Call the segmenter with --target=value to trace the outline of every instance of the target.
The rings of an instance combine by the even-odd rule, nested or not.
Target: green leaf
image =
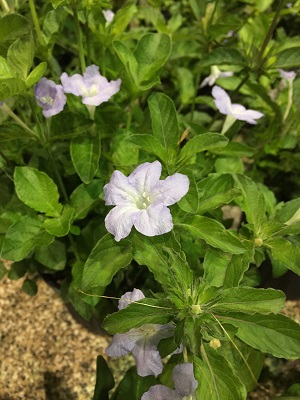
[[[109,333],[113,335],[117,333],[123,333],[127,332],[131,329],[139,327],[146,324],[164,324],[168,323],[176,312],[166,301],[163,302],[160,300],[150,298],[146,298],[132,303],[115,313],[109,315],[105,318],[102,327]]]
[[[140,148],[150,153],[152,153],[159,157],[163,162],[167,162],[167,151],[160,142],[159,139],[152,135],[148,134],[135,134],[128,137],[127,141],[133,143]]]
[[[1,257],[7,260],[20,261],[26,257],[36,246],[47,245],[51,243],[54,238],[47,233],[41,226],[41,222],[37,219],[27,216],[23,216],[22,218],[12,225],[9,228],[4,238],[1,253]]]
[[[31,296],[33,296],[37,294],[38,288],[36,283],[32,280],[27,278],[28,279],[25,279],[22,286],[22,290],[27,294]]]
[[[262,314],[279,313],[284,306],[285,302],[285,297],[284,293],[278,290],[270,289],[259,289],[247,287],[234,288],[224,289],[218,298],[216,303],[209,308],[214,312],[243,312],[249,314],[254,314],[258,313]]]
[[[37,83],[44,75],[46,71],[47,67],[47,63],[45,62],[41,62],[39,65],[32,70],[26,79],[25,83],[27,87],[30,87]]]
[[[198,209],[199,205],[199,198],[203,195],[203,191],[199,190],[195,179],[193,174],[191,172],[188,176],[189,178],[190,184],[188,192],[177,204],[182,210],[188,213],[196,213]],[[180,172],[184,173],[184,170]]]
[[[138,67],[137,61],[133,53],[132,52],[123,42],[119,41],[113,41],[113,47],[124,66],[126,71],[132,82],[136,84],[136,80]]]
[[[237,142],[232,142],[232,141],[227,143],[226,147],[222,147],[213,149],[210,149],[211,152],[215,154],[219,154],[224,156],[235,157],[251,157],[254,155],[255,151],[254,149],[244,144]]]
[[[66,139],[72,139],[79,135],[84,134],[84,137],[86,137],[86,132],[93,126],[93,121],[87,118],[82,115],[73,113],[68,111],[64,111],[56,115],[51,118],[51,134],[50,141],[60,141]]]
[[[126,267],[132,261],[132,255],[130,243],[126,240],[122,240],[121,243],[116,242],[109,233],[99,240],[89,256],[84,266],[82,281],[82,288],[84,291],[88,291],[92,288],[101,287],[105,287],[109,284],[116,273],[121,269]]]
[[[8,272],[3,262],[0,259],[0,280],[3,279],[3,278],[7,273]]]
[[[11,70],[9,65],[8,65],[7,61],[4,57],[0,56],[0,78],[10,78],[14,76]]]
[[[45,173],[31,167],[15,167],[14,177],[15,189],[18,196],[21,201],[28,206],[39,212],[45,213],[46,215],[55,217],[59,216],[63,206],[58,202],[59,198],[59,195],[57,187],[51,178]]]
[[[138,86],[145,90],[150,89],[155,83],[159,82],[158,73],[161,68],[165,63],[169,57],[171,50],[171,40],[169,36],[165,34],[159,33],[147,33],[139,40],[137,48],[135,52],[135,57],[137,61],[138,65],[137,70],[137,76],[136,81]]]
[[[17,280],[21,278],[26,274],[27,270],[27,268],[25,264],[21,262],[17,262],[12,264],[10,269],[8,272],[8,278],[12,280]]]
[[[226,252],[234,254],[241,254],[245,253],[247,249],[241,241],[230,231],[226,230],[222,224],[215,220],[211,219],[207,217],[201,216],[196,215],[187,217],[180,223],[175,225],[188,231],[197,238],[201,238],[213,247],[218,248]]]
[[[300,47],[292,47],[294,48],[289,48],[277,53],[275,62],[272,66],[272,68],[288,68],[286,69],[292,68],[296,68],[300,67]]]
[[[218,315],[217,317],[219,321],[231,324],[238,328],[237,336],[243,341],[249,345],[265,353],[269,353],[278,358],[295,359],[300,357],[300,328],[298,324],[284,315],[250,315],[239,313],[229,313],[222,316]]]
[[[29,35],[23,36],[16,40],[9,48],[7,54],[7,62],[11,70],[14,71],[15,76],[24,80],[26,79],[33,62],[34,50],[34,44],[33,39],[31,34]]]
[[[300,198],[296,199],[294,199],[285,203],[276,213],[274,217],[274,221],[279,222],[283,224],[289,225],[294,224],[300,221]]]
[[[277,260],[283,263],[286,267],[294,272],[300,276],[300,249],[289,241],[283,238],[273,237],[264,242],[265,246],[270,249],[272,256]]]
[[[240,190],[234,187],[234,180],[230,174],[212,174],[206,178],[202,180],[198,184],[198,190],[204,191],[200,201],[198,209],[198,213],[201,214],[205,213],[206,211],[214,209],[226,204],[230,203],[239,193],[240,195]]]
[[[109,400],[109,391],[113,388],[115,384],[114,380],[113,375],[104,358],[100,355],[97,357],[96,380],[96,381],[94,393],[93,400]]]
[[[180,96],[182,104],[189,104],[189,103],[195,96],[194,76],[193,72],[190,69],[182,67],[176,70],[176,78],[178,81],[178,85],[180,93]]]
[[[253,258],[251,249],[241,255],[231,254],[222,252],[218,249],[211,248],[206,251],[203,265],[204,271],[204,276],[205,280],[213,286],[219,287],[221,286],[230,287],[234,287],[239,285],[245,273],[248,269],[249,265]]]
[[[135,366],[126,371],[126,373],[124,377],[118,386],[114,394],[113,395],[111,400],[123,400],[127,399],[136,400],[140,400],[143,394],[149,390],[151,386],[152,386],[158,383],[154,376],[148,376],[142,377],[137,374]]]
[[[150,111],[151,117],[152,128],[154,136],[158,139],[168,154],[169,159],[168,162],[170,161],[171,154],[177,152],[179,146],[178,144],[180,137],[180,133],[178,123],[176,110],[174,104],[170,98],[164,94],[160,93],[153,93],[149,98],[148,103]]]
[[[0,76],[0,101],[2,101],[10,97],[21,94],[26,90],[26,86],[24,82],[21,79],[17,78],[10,78],[2,79]]]
[[[101,151],[101,137],[98,132],[93,138],[88,136],[75,138],[71,143],[70,149],[72,162],[77,173],[83,182],[87,184],[91,182],[98,168]]]
[[[30,27],[29,22],[26,18],[20,15],[13,13],[15,14],[10,14],[3,16],[0,20],[0,43],[4,43],[10,41],[12,41],[21,36],[26,35],[29,31]]]
[[[134,16],[138,11],[138,9],[135,4],[129,3],[121,6],[117,12],[112,23],[112,33],[115,37],[116,36],[120,35],[126,28],[133,18]]]
[[[246,214],[247,220],[253,227],[255,235],[259,236],[262,224],[266,219],[265,212],[266,214],[266,206],[263,194],[254,181],[247,177],[243,175],[234,175],[236,185],[241,191],[243,197],[235,200],[241,207]]]
[[[95,179],[91,183],[87,184],[82,184],[77,187],[72,193],[70,197],[70,206],[75,209],[74,220],[79,220],[85,218],[88,213],[97,200],[99,200],[99,196],[103,191],[103,184],[104,184],[103,180]]]
[[[239,51],[233,48],[220,47],[215,49],[201,60],[201,67],[206,67],[216,65],[246,65],[246,62],[244,58]]]
[[[75,211],[73,208],[68,205],[65,205],[62,212],[61,216],[60,216],[56,218],[46,219],[43,224],[43,226],[48,233],[54,236],[62,237],[67,235],[69,233],[71,224],[73,220],[73,216]]]
[[[203,134],[195,136],[187,142],[181,150],[179,154],[179,161],[185,160],[189,160],[192,156],[200,152],[212,149],[226,146],[229,140],[223,135],[216,133],[203,133]]]
[[[203,357],[203,361],[199,358],[195,356],[193,361],[195,378],[198,382],[198,386],[196,390],[196,397],[200,399],[221,400],[230,400],[234,399],[239,400],[245,400],[247,395],[245,387],[233,372],[231,367],[225,358],[220,355],[214,350],[210,349],[209,346],[202,345],[201,348]]]
[[[52,270],[57,271],[63,270],[66,266],[67,260],[66,248],[64,243],[58,240],[54,240],[53,242],[48,245],[44,246],[37,246],[35,250],[34,258],[40,263],[46,267]]]

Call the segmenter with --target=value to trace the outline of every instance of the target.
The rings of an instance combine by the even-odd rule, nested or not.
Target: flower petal
[[[174,204],[180,200],[184,196],[185,196],[189,189],[189,178],[185,175],[179,173],[175,173],[174,175],[168,177],[164,180],[159,181],[155,187],[151,196],[155,199],[155,203],[160,202],[167,206]]]
[[[159,180],[161,173],[162,167],[160,161],[155,161],[151,163],[147,162],[138,166],[128,177],[128,182],[141,194],[145,192],[149,195]]]
[[[248,109],[247,111],[244,106],[237,104],[233,104],[232,107],[232,114],[236,119],[240,120],[245,121],[251,124],[257,124],[256,118],[257,119],[258,119],[265,115],[264,114],[260,112],[254,110]]]
[[[145,297],[142,291],[138,289],[134,288],[135,289],[131,292],[127,292],[121,296],[121,297],[118,303],[118,309],[120,310],[125,308],[132,302],[134,302],[142,299],[145,298]]]
[[[150,344],[146,336],[142,339],[138,340],[132,351],[132,354],[136,362],[138,375],[143,376],[153,375],[156,377],[162,372],[163,366],[159,352],[154,345]]]
[[[118,241],[128,236],[135,222],[137,215],[140,211],[135,208],[134,206],[130,205],[124,206],[117,206],[112,209],[108,214],[105,219],[105,224],[106,228],[109,232],[115,236],[115,240]]]
[[[198,386],[198,383],[194,377],[193,368],[193,364],[189,363],[184,363],[175,366],[172,375],[176,391],[181,397],[188,396],[194,394],[195,391]]]
[[[106,354],[110,356],[116,356],[114,357],[124,356],[128,354],[134,347],[138,338],[135,338],[131,336],[127,333],[122,333],[124,334],[117,334],[113,336],[113,339],[111,344],[105,350]]]
[[[128,181],[128,179],[122,172],[115,170],[112,175],[110,182],[104,186],[104,193],[105,205],[118,205],[131,204],[135,204],[136,197],[139,195],[135,188],[133,188]]]
[[[147,236],[154,236],[163,234],[171,231],[173,227],[172,217],[169,209],[161,203],[149,206],[146,210],[141,210],[136,216],[135,220],[134,225],[137,231]]]
[[[229,96],[225,90],[218,86],[214,86],[212,90],[212,94],[215,99],[214,101],[216,106],[221,113],[223,114],[230,115],[232,114],[231,105],[231,101]]]
[[[163,385],[157,385],[150,387],[149,391],[145,392],[141,398],[141,400],[180,400],[183,398],[182,397],[178,395],[175,391]]]
[[[74,74],[74,75],[70,77],[65,72],[61,75],[60,79],[62,83],[64,90],[65,93],[69,93],[73,94],[77,96],[82,96],[85,88],[85,85],[82,76],[78,74]]]
[[[83,98],[82,102],[87,105],[91,105],[98,106],[103,103],[107,101],[115,94],[120,90],[121,80],[122,79],[117,79],[119,80],[107,82],[107,84],[105,88],[98,87],[98,94],[93,96],[87,96]]]

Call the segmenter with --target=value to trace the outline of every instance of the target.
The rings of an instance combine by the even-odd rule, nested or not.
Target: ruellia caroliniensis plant
[[[99,356],[94,400],[143,399],[180,399],[243,400],[257,384],[266,353],[279,358],[294,359],[299,357],[299,325],[281,313],[286,296],[279,290],[260,288],[260,271],[266,264],[271,265],[273,275],[279,277],[288,270],[300,275],[299,234],[300,230],[299,165],[299,80],[297,72],[300,62],[298,43],[299,1],[288,7],[284,1],[161,1],[121,2],[102,0],[61,0],[20,2],[0,0],[0,238],[1,258],[13,261],[11,269],[0,266],[0,277],[23,280],[23,290],[32,296],[36,293],[40,276],[60,288],[61,296],[85,319],[95,318],[113,338],[106,351],[107,357],[121,357],[132,353],[136,366],[129,369],[117,388],[104,358]]]

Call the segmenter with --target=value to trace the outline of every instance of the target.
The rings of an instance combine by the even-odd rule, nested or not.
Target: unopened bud
[[[220,346],[221,348],[221,343],[219,339],[214,339],[216,338],[212,339],[209,343],[209,346],[215,350],[219,348]]]

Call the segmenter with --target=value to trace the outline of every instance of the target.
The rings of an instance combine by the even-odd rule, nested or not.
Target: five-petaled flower
[[[34,91],[37,104],[43,109],[43,115],[48,118],[61,112],[63,109],[66,102],[66,97],[64,93],[63,86],[55,84],[55,82],[46,78],[41,78],[34,88]]]
[[[155,161],[151,163],[145,163],[139,166],[127,177],[121,172],[117,170],[113,172],[110,182],[104,186],[104,194],[106,205],[113,205],[115,206],[108,214],[105,219],[105,225],[107,230],[115,236],[115,240],[118,241],[128,236],[133,226],[141,233],[147,236],[154,236],[163,234],[172,230],[173,226],[172,217],[170,211],[167,207],[177,202],[188,192],[189,186],[189,181],[188,177],[182,174],[178,173],[168,177],[164,180],[159,180],[161,173],[162,167],[159,161]]]
[[[172,389],[163,385],[157,385],[150,387],[149,391],[143,394],[141,400],[172,400],[195,399],[195,391],[198,386],[198,383],[194,377],[193,369],[193,365],[190,363],[184,363],[178,365],[174,367],[173,371],[172,376],[174,383],[175,390]]]
[[[81,96],[83,104],[94,106],[98,106],[104,102],[108,101],[110,98],[120,90],[121,80],[120,78],[115,81],[109,81],[99,73],[99,67],[95,65],[90,65],[92,66],[87,67],[83,75],[75,74],[70,77],[64,72],[61,76],[61,80],[65,93],[70,93],[77,96]]]
[[[264,114],[260,112],[253,110],[249,109],[247,110],[243,105],[231,103],[230,97],[225,90],[218,86],[214,86],[212,90],[212,94],[214,98],[214,102],[220,113],[231,116],[239,120],[245,121],[251,124],[257,124],[256,119],[261,118]]]
[[[141,376],[151,375],[158,376],[162,371],[163,367],[160,355],[157,346],[160,340],[172,336],[175,327],[170,323],[164,325],[152,324],[145,324],[138,328],[134,328],[126,333],[118,334],[114,335],[111,345],[104,351],[110,356],[124,356],[130,352],[132,352],[132,354],[135,359],[137,367],[137,373]],[[122,309],[132,302],[140,300],[144,298],[143,292],[135,288],[134,291],[125,293],[121,298],[119,302],[119,309]]]
[[[216,66],[211,66],[211,70],[210,75],[205,78],[202,82],[200,86],[200,88],[202,88],[206,86],[206,85],[213,86],[217,79],[222,78],[230,77],[234,74],[233,73],[232,71],[222,71]]]

